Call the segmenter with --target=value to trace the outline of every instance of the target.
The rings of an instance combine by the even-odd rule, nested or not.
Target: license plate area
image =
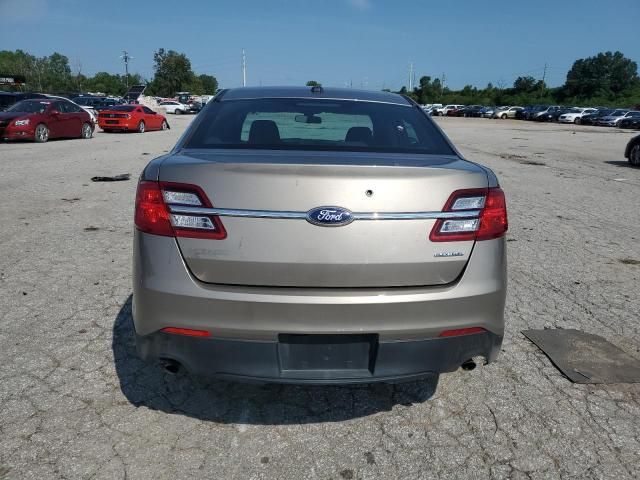
[[[287,378],[328,379],[369,377],[373,375],[378,339],[378,334],[340,335],[323,335],[279,334],[278,352],[281,376]]]
[[[117,124],[120,122],[117,120],[106,120],[106,124]]]

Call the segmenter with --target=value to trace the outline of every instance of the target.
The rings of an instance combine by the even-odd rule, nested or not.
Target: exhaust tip
[[[466,371],[471,371],[475,369],[476,367],[476,363],[473,359],[469,359],[461,364],[461,368]]]
[[[171,375],[175,375],[180,371],[181,367],[180,363],[174,360],[163,360],[162,365],[163,368],[165,372],[171,374]]]

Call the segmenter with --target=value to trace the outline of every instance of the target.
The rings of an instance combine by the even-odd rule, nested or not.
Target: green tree
[[[314,80],[311,80],[306,82],[306,86],[311,87],[320,87],[322,86],[321,83]]]
[[[518,93],[527,93],[533,91],[536,87],[537,83],[534,77],[528,76],[523,77],[518,77],[514,82],[513,86],[514,90]]]
[[[195,76],[191,68],[191,63],[186,55],[172,50],[167,51],[163,48],[160,49],[154,53],[154,67],[155,75],[150,90],[157,95],[167,97],[174,96],[177,92],[186,90],[189,86],[194,84]]]
[[[637,63],[627,58],[620,51],[613,52],[600,53],[595,56],[577,60],[567,74],[566,82],[564,86],[564,94],[568,97],[575,97],[584,98],[607,95],[612,96],[621,94],[637,85],[639,81]]]
[[[216,93],[218,89],[218,82],[215,76],[204,74],[198,75],[198,77],[202,85],[202,91],[198,93],[203,94],[212,95]]]

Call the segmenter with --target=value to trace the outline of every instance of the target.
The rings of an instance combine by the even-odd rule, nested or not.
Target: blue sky
[[[73,67],[81,64],[83,73],[122,72],[121,50],[127,49],[133,57],[129,70],[151,78],[154,51],[161,47],[185,53],[191,60],[194,71],[216,75],[224,88],[241,85],[241,49],[247,52],[248,85],[302,84],[312,78],[326,85],[397,89],[408,84],[409,62],[413,62],[416,75],[445,76],[447,86],[458,89],[467,84],[483,87],[489,82],[509,86],[518,75],[530,75],[540,79],[546,62],[548,84],[561,85],[573,61],[602,51],[619,50],[640,64],[640,0],[538,0],[534,1],[494,0],[452,0],[400,2],[388,0],[198,0],[178,2],[174,0],[135,1],[115,0],[98,1],[60,0],[0,0],[0,49],[23,49],[39,56],[58,51],[68,56]]]

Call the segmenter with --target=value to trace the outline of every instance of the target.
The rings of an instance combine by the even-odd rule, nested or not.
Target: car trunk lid
[[[227,151],[185,152],[167,158],[160,168],[159,181],[198,185],[216,208],[268,212],[273,214],[294,213],[301,218],[258,218],[250,216],[219,216],[228,235],[222,240],[177,237],[177,241],[187,266],[198,280],[209,283],[263,286],[330,287],[388,287],[442,285],[455,281],[464,269],[473,248],[474,241],[430,242],[429,234],[436,220],[432,218],[380,220],[356,220],[347,225],[329,228],[312,224],[302,214],[322,206],[338,206],[357,214],[377,213],[379,217],[396,213],[440,212],[454,190],[487,188],[487,173],[478,166],[453,156],[353,153],[281,151]]]

